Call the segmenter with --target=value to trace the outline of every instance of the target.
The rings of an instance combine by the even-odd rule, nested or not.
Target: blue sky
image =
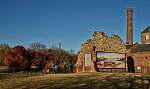
[[[149,7],[150,1],[148,0],[0,0],[0,43],[6,43],[13,47],[17,45],[22,45],[27,48],[28,48],[31,43],[35,42],[39,42],[44,44],[48,47],[52,45],[58,46],[60,40],[62,40],[62,48],[66,50],[74,49],[76,52],[80,50],[81,45],[88,39],[92,39],[92,35],[93,31],[100,31],[105,32],[106,35],[111,36],[111,34],[115,34],[120,36],[125,44],[126,40],[126,31],[127,27],[126,25],[127,19],[126,12],[127,8],[133,8],[134,12],[133,17],[133,25],[134,39],[134,43],[136,42],[141,43],[141,37],[140,35],[143,30],[150,25],[150,5]]]

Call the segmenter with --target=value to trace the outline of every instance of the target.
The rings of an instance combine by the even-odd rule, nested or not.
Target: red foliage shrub
[[[25,55],[26,51],[24,47],[22,46],[18,46],[14,47],[11,51],[10,49],[7,56],[5,59],[4,64],[10,68],[11,70],[15,71],[26,70],[28,66],[28,60],[26,56]]]
[[[33,60],[32,61],[37,68],[38,66],[39,70],[40,70],[44,69],[45,65],[49,62],[50,62],[50,61],[55,63],[58,61],[50,54],[43,53],[37,52],[36,52]]]
[[[44,69],[45,65],[49,62],[53,62],[54,64],[58,62],[51,54],[49,54],[38,52],[34,52],[26,51],[24,47],[22,46],[17,46],[15,47],[11,50],[9,50],[6,58],[5,59],[4,64],[10,68],[11,70],[16,71],[25,70],[30,71],[31,69],[31,63],[34,63],[35,66],[38,67],[39,71],[40,70]]]

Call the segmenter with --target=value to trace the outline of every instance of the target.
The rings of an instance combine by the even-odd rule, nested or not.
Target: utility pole
[[[60,55],[61,45],[62,41],[60,39],[59,46],[59,55],[58,59],[59,63],[58,64],[60,63]]]

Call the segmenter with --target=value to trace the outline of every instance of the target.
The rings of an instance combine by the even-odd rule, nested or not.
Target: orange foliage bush
[[[39,52],[36,52],[32,61],[37,68],[38,66],[39,71],[40,70],[44,69],[45,65],[49,62],[57,63],[56,62],[58,61],[50,54],[43,53]]]
[[[26,54],[26,51],[24,47],[22,46],[18,46],[14,47],[11,51],[10,49],[9,51],[6,58],[5,57],[4,64],[7,66],[13,71],[27,70],[28,66],[28,59],[25,54]]]

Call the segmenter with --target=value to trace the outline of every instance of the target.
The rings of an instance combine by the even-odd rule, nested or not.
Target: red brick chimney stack
[[[133,26],[132,22],[133,10],[132,8],[127,8],[127,38],[126,45],[130,45],[133,44]]]

